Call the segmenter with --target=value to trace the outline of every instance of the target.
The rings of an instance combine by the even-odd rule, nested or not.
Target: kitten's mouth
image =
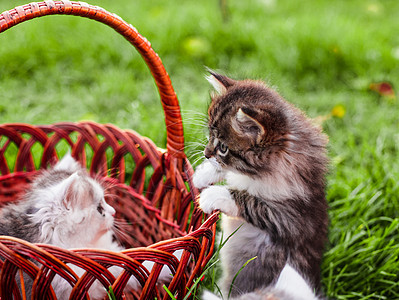
[[[222,168],[221,164],[217,161],[215,157],[212,157],[208,159],[211,164],[219,171],[223,170],[222,169]]]

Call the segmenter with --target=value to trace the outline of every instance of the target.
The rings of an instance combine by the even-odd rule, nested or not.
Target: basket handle
[[[43,16],[57,14],[74,15],[93,19],[109,26],[126,38],[137,50],[145,61],[150,70],[158,88],[164,112],[165,118],[167,137],[167,150],[173,157],[180,158],[184,158],[184,138],[183,127],[179,103],[171,82],[170,78],[163,65],[161,60],[157,54],[152,48],[150,43],[142,36],[138,32],[134,27],[123,20],[118,16],[109,12],[98,6],[93,6],[83,2],[69,1],[52,1],[36,2],[20,6],[8,11],[3,12],[0,16],[0,33],[24,21]]]

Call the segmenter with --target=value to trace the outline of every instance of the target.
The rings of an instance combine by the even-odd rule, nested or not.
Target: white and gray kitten
[[[104,195],[104,189],[98,181],[89,176],[88,172],[68,154],[53,168],[44,172],[35,179],[27,193],[22,200],[15,204],[10,204],[0,210],[0,235],[6,235],[20,238],[33,243],[43,243],[55,245],[65,249],[78,248],[92,248],[103,249],[118,252],[123,250],[114,240],[114,221],[115,209],[105,202]],[[69,299],[71,288],[69,284],[57,275],[51,283],[58,299]],[[91,299],[103,299],[107,294],[104,288],[97,280],[92,286],[89,292]],[[138,281],[132,276],[127,285],[127,289],[137,289],[141,287]],[[160,275],[160,281],[170,280],[170,270],[165,266]],[[114,276],[118,276],[122,270],[117,267],[108,268]],[[29,299],[32,282],[31,278],[26,278],[27,291]],[[75,266],[71,266],[78,276],[82,275],[85,271]],[[153,262],[145,261],[144,265],[150,272]]]
[[[217,91],[209,107],[209,142],[204,151],[207,160],[195,170],[194,185],[202,190],[199,200],[199,207],[208,214],[217,209],[223,212],[222,225],[224,236],[228,236],[241,226],[221,250],[223,276],[220,287],[226,297],[234,277],[245,263],[254,257],[235,279],[232,293],[232,297],[272,286],[276,283],[286,263],[304,277],[312,290],[319,291],[320,285],[320,268],[323,251],[326,240],[328,220],[324,178],[327,168],[326,148],[327,138],[305,115],[262,82],[249,80],[239,81],[211,72],[209,80]],[[221,181],[225,181],[225,185],[212,185]]]

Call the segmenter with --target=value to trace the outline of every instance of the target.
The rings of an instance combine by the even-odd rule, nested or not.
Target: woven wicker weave
[[[73,156],[89,169],[93,175],[100,176],[112,184],[108,201],[117,211],[117,218],[125,219],[129,225],[125,229],[125,234],[118,237],[127,249],[120,253],[89,249],[67,250],[44,244],[32,244],[12,237],[0,236],[0,299],[24,299],[14,279],[22,274],[21,270],[33,279],[32,299],[56,299],[50,284],[56,273],[61,276],[73,287],[70,299],[86,299],[89,288],[96,278],[107,288],[111,285],[117,298],[169,299],[164,289],[157,285],[157,278],[163,266],[167,264],[175,275],[167,288],[180,300],[184,297],[211,257],[214,246],[216,214],[204,219],[203,215],[193,202],[198,192],[192,185],[191,179],[193,171],[185,155],[182,121],[178,101],[168,76],[160,59],[146,39],[141,36],[133,26],[101,8],[84,3],[71,1],[46,1],[17,7],[0,15],[0,32],[29,19],[52,14],[65,14],[85,17],[107,24],[127,39],[139,52],[147,64],[158,88],[165,116],[167,139],[167,150],[161,150],[149,139],[131,130],[122,130],[110,124],[104,125],[91,122],[63,123],[41,126],[25,124],[0,124],[0,206],[18,199],[38,172],[35,167],[38,160],[41,168],[46,168],[58,161],[57,144],[67,144]],[[142,290],[123,294],[123,289],[130,276],[135,276],[143,286]],[[77,265],[87,271],[80,279],[66,264]],[[117,279],[106,269],[115,265],[125,269]],[[157,262],[150,273],[141,263],[145,260]],[[180,262],[172,253],[179,248],[184,250]],[[124,167],[134,164],[134,169]]]

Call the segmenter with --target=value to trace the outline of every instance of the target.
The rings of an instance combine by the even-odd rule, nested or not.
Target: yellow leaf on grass
[[[334,106],[331,112],[332,117],[343,118],[346,112],[346,110],[344,106],[342,105],[337,105],[335,106]]]

